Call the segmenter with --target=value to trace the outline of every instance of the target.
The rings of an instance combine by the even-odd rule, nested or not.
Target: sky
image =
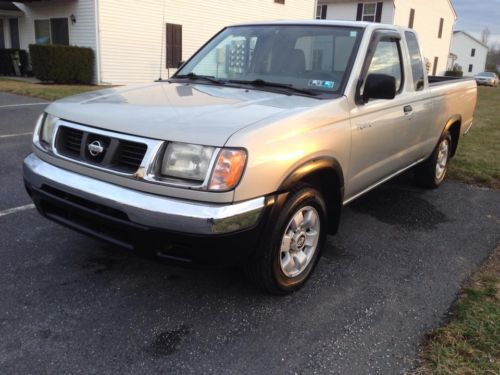
[[[480,39],[482,30],[487,27],[491,30],[490,44],[493,42],[500,43],[500,0],[451,0],[457,13],[458,19],[455,25],[455,30],[461,30],[467,32]]]

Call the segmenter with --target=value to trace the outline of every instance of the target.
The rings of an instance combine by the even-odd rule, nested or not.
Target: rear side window
[[[382,40],[378,44],[368,70],[368,74],[386,74],[395,77],[396,81],[396,91],[399,92],[402,86],[402,63],[399,51],[398,42],[392,41],[387,41]]]
[[[405,34],[406,40],[408,47],[410,58],[413,79],[415,90],[419,91],[424,89],[424,72],[423,63],[422,59],[419,45],[415,33],[406,31]]]

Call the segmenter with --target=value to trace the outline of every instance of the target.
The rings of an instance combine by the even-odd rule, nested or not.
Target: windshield
[[[312,91],[324,94],[340,94],[347,79],[362,35],[362,29],[349,27],[329,26],[254,25],[230,27],[222,31],[177,72],[173,78],[186,75],[212,77],[224,82],[233,82],[240,84],[256,82],[263,88],[267,82],[285,85],[295,89]],[[211,83],[208,80],[202,83]]]
[[[497,76],[496,75],[495,73],[487,72],[482,72],[484,73],[479,73],[478,76],[485,77],[489,77],[493,78]]]

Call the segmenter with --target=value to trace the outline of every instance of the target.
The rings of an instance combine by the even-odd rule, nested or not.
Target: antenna
[[[161,36],[160,56],[159,76],[158,82],[162,80],[162,67],[163,59],[162,61],[163,55],[163,49],[164,43],[165,29],[164,31],[165,25],[165,0],[161,0],[163,1],[162,17]]]

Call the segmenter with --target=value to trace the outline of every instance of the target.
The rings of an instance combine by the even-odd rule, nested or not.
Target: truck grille
[[[93,132],[76,129],[66,126],[59,126],[55,144],[57,153],[68,158],[81,162],[124,173],[135,173],[140,166],[145,156],[148,146],[144,143],[135,142]]]
[[[147,146],[143,144],[127,141],[122,141],[119,145],[115,157],[115,164],[121,168],[126,169],[133,170],[137,170],[141,163],[147,149]]]
[[[83,131],[66,127],[61,127],[60,129],[58,147],[60,153],[71,157],[75,156],[79,156],[81,148],[83,136]]]

